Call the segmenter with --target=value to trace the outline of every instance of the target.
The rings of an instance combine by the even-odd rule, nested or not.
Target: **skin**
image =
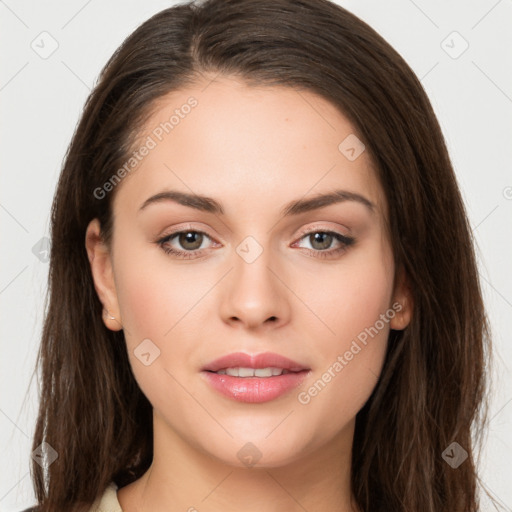
[[[373,391],[383,365],[389,329],[403,329],[408,325],[412,308],[405,277],[395,269],[386,227],[387,203],[366,151],[351,162],[338,150],[339,143],[356,130],[331,103],[312,93],[284,87],[253,87],[228,76],[169,94],[160,100],[147,123],[141,140],[193,95],[199,102],[117,187],[114,202],[114,231],[111,249],[101,242],[99,221],[93,220],[87,228],[86,246],[98,295],[109,315],[104,316],[105,325],[112,330],[124,329],[129,359],[137,382],[154,407],[154,460],[149,470],[137,481],[117,491],[123,511],[291,511],[358,510],[351,502],[350,469],[355,417]],[[277,399],[260,404],[240,403],[218,394],[199,374],[204,364],[237,350],[253,354],[270,351],[290,358],[312,369],[302,386]],[[402,308],[307,405],[297,401],[300,390],[308,390],[349,347],[357,335],[372,325],[398,301]],[[295,216],[283,217],[280,210],[292,200],[306,198],[338,188],[362,195],[375,205],[373,211],[357,201],[344,201]],[[206,232],[198,257],[183,260],[167,253],[154,241],[179,229]],[[166,189],[206,195],[222,203],[224,215],[203,212],[171,201],[156,202],[139,211],[144,200]],[[334,231],[357,241],[329,259],[317,255],[342,246],[335,238],[322,244],[303,232],[310,229],[317,232]],[[134,354],[136,347],[147,337],[160,349],[160,356],[146,367]],[[258,258],[249,264],[235,250],[247,236],[252,236],[263,249]],[[248,468],[236,454],[250,441],[262,454],[257,464]],[[176,237],[166,244],[183,251],[194,244],[185,245]]]

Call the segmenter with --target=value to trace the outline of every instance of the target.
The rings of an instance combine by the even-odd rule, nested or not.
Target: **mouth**
[[[264,353],[253,356],[243,353],[235,353],[220,358],[206,365],[201,372],[202,376],[214,390],[235,401],[250,403],[260,403],[270,401],[287,394],[302,383],[309,373],[311,369],[283,356],[272,353]]]
[[[233,368],[227,368],[216,371],[210,373],[215,373],[221,375],[228,375],[234,377],[246,378],[253,377],[264,378],[273,377],[281,375],[291,373],[295,373],[286,369],[273,367],[259,368],[237,367]]]

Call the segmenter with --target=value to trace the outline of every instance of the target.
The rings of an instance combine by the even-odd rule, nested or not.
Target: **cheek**
[[[189,353],[198,322],[196,316],[201,309],[195,306],[199,298],[204,296],[211,285],[209,281],[201,280],[184,266],[174,265],[174,269],[166,260],[166,255],[162,252],[163,256],[142,246],[138,251],[136,244],[131,244],[130,257],[118,257],[115,267],[116,288],[128,353],[134,374],[142,390],[149,397],[154,396],[158,389],[172,388],[175,384],[168,372],[183,374],[188,370],[186,362],[190,360]],[[148,354],[145,362],[152,361],[149,365],[145,365],[141,354]],[[119,247],[119,254],[128,254]]]
[[[212,284],[202,279],[197,279],[197,272],[190,266],[172,264],[162,250],[157,248],[149,250],[142,246],[139,251],[132,250],[130,258],[120,258],[116,266],[116,287],[127,340],[134,344],[140,336],[153,338],[163,344],[185,324],[189,323],[194,314],[194,306]]]
[[[124,332],[128,354],[134,376],[141,390],[156,410],[183,410],[183,401],[188,400],[188,396],[180,384],[186,381],[186,376],[192,369],[186,365],[190,358],[190,347],[193,340],[196,310],[192,307],[206,291],[198,289],[191,276],[185,277],[182,272],[174,272],[139,258],[131,262],[126,260],[117,267],[118,281],[117,285],[119,305],[123,321]],[[193,393],[194,389],[187,383],[187,389]]]
[[[324,275],[315,281],[316,287],[310,289],[308,297],[314,311],[318,311],[324,325],[313,315],[309,316],[308,324],[317,354],[317,363],[314,374],[299,391],[297,398],[308,414],[329,410],[337,412],[327,416],[326,430],[334,432],[340,429],[341,424],[354,417],[370,396],[377,382],[384,361],[390,327],[389,323],[394,314],[391,304],[394,271],[390,251],[381,246],[379,250],[362,252],[355,258],[348,258],[330,273]],[[319,288],[325,290],[322,295]]]
[[[347,253],[345,258],[341,258],[336,264],[327,266],[315,274],[313,279],[297,278],[298,293],[312,313],[303,317],[318,334],[313,337],[326,347],[342,348],[344,343],[357,335],[364,329],[373,325],[390,306],[393,290],[394,267],[390,250],[384,243],[375,242],[351,254]]]

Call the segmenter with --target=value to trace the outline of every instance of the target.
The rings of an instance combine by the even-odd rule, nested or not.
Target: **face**
[[[354,128],[332,104],[312,93],[284,87],[251,87],[227,77],[169,94],[160,100],[139,139],[137,165],[116,187],[114,203],[114,230],[110,251],[98,241],[98,221],[90,222],[86,240],[96,288],[109,315],[103,319],[110,330],[123,328],[134,377],[154,408],[155,427],[169,439],[178,440],[230,465],[242,466],[250,456],[262,467],[285,465],[325,447],[340,446],[352,438],[356,415],[372,393],[382,368],[390,328],[401,329],[410,321],[405,291],[399,279],[396,288],[393,256],[386,228],[387,207],[385,197]],[[242,353],[241,358],[216,359]],[[327,200],[311,202],[323,194]]]

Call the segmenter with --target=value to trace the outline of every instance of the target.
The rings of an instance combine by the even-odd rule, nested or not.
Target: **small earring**
[[[105,315],[110,319],[115,320],[115,317],[111,316],[109,312],[107,312],[109,311],[105,309],[104,312],[105,310]]]

